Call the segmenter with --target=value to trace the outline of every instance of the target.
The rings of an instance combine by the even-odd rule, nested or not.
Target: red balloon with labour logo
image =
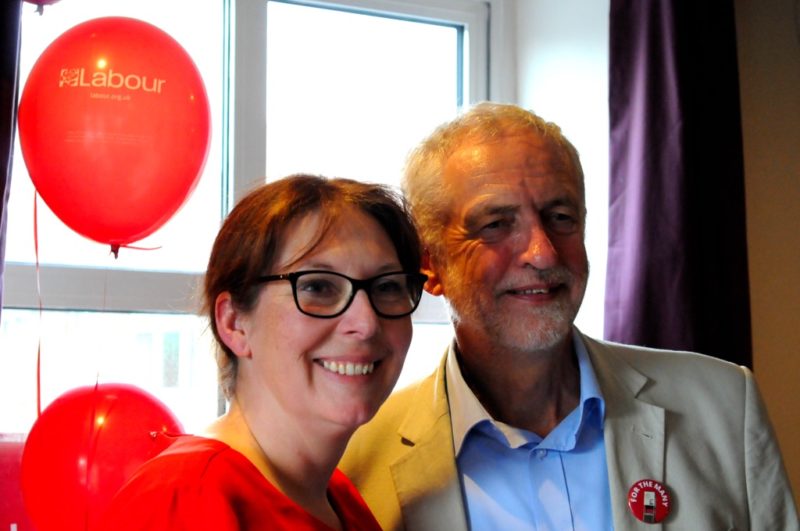
[[[106,17],[87,21],[68,30],[51,43],[36,62],[24,87],[19,106],[19,131],[23,157],[35,187],[47,205],[69,227],[86,237],[116,248],[139,240],[153,233],[178,211],[197,185],[207,156],[210,139],[210,114],[207,94],[199,71],[185,50],[169,34],[148,23],[127,17]]]

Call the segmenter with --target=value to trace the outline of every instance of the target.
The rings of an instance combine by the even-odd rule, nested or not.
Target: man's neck
[[[568,336],[553,348],[541,351],[527,352],[478,345],[464,338],[457,338],[458,350],[457,357],[464,380],[490,415],[495,419],[512,426],[530,431],[544,438],[579,404],[580,390],[580,374],[571,336]]]

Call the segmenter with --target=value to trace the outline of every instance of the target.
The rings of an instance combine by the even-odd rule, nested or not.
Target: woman
[[[373,416],[398,379],[412,335],[410,315],[418,304],[425,278],[420,272],[420,244],[412,222],[397,196],[386,188],[348,180],[296,175],[262,186],[243,199],[225,220],[213,247],[204,284],[205,308],[220,350],[217,355],[221,388],[229,400],[229,410],[212,424],[203,436],[181,436],[163,453],[143,466],[116,496],[107,515],[108,529],[342,529],[380,529],[353,485],[335,468],[353,431]]]

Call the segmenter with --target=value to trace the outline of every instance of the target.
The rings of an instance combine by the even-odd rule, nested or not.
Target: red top
[[[327,531],[332,529],[310,514],[272,485],[246,457],[223,442],[189,435],[179,437],[169,448],[142,466],[113,498],[100,529],[119,531],[147,530],[192,531],[206,529],[217,531],[281,529]],[[328,488],[328,496],[346,531],[380,531],[379,525],[352,483],[337,468],[331,478]]]

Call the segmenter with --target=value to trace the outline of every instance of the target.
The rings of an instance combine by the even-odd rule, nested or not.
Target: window
[[[0,412],[0,432],[25,432],[35,419],[36,351],[41,341],[43,407],[69,388],[102,382],[123,381],[137,385],[160,397],[191,432],[201,428],[217,415],[216,372],[205,322],[197,316],[196,288],[223,213],[257,181],[300,171],[397,183],[404,154],[429,128],[453,114],[460,103],[487,98],[487,5],[470,0],[340,0],[336,2],[283,2],[259,0],[224,0],[200,2],[189,0],[87,0],[47,5],[41,17],[32,5],[24,5],[20,88],[39,53],[60,34],[81,21],[102,16],[132,16],[161,27],[183,45],[202,73],[212,108],[212,144],[200,184],[182,210],[160,230],[136,245],[159,248],[148,252],[123,248],[115,261],[106,246],[83,239],[59,222],[40,200],[38,204],[39,269],[33,247],[33,188],[18,151],[12,181],[3,314],[0,329],[0,401],[21,405]],[[451,332],[439,300],[427,297],[415,316],[415,336],[402,382],[427,372],[439,357],[430,355],[434,344],[444,349]]]

